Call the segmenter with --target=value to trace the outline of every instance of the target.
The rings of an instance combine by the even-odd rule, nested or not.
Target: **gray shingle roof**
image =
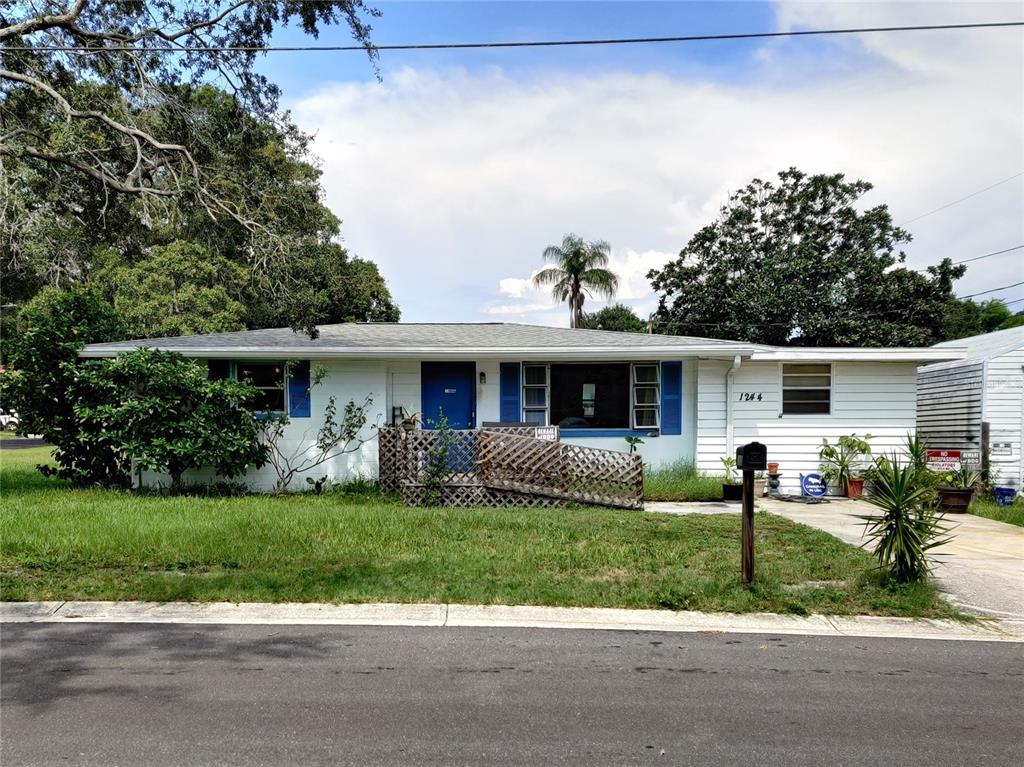
[[[87,345],[82,356],[104,356],[144,346],[187,353],[250,350],[328,352],[339,355],[345,351],[409,351],[427,349],[462,350],[518,350],[601,349],[608,350],[667,349],[693,350],[711,348],[745,350],[754,349],[754,345],[730,341],[679,336],[656,335],[501,323],[456,324],[372,323],[347,323],[319,326],[319,336],[315,339],[289,328],[268,329],[154,339],[144,339]]]

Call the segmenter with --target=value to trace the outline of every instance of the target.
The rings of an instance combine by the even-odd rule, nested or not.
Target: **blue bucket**
[[[1002,487],[998,486],[994,488],[994,497],[997,505],[1004,506],[1011,506],[1014,502],[1017,492],[1016,488],[1012,487]]]

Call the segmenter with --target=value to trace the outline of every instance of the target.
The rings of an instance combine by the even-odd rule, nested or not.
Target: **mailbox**
[[[736,449],[736,469],[743,470],[765,471],[767,468],[767,446],[758,442],[751,442]]]

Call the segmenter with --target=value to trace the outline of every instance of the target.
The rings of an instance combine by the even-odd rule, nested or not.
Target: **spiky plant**
[[[943,516],[929,504],[929,489],[920,485],[914,464],[903,464],[894,452],[890,457],[882,457],[877,461],[873,492],[867,501],[882,510],[882,514],[862,516],[866,521],[866,535],[874,546],[874,554],[880,569],[885,570],[898,583],[925,581],[930,573],[929,551],[948,542],[949,528],[943,524]]]
[[[607,268],[610,254],[610,245],[602,240],[587,242],[574,234],[567,234],[561,244],[548,246],[543,253],[544,262],[552,264],[535,275],[533,279],[534,285],[540,287],[551,287],[553,297],[560,302],[568,302],[571,314],[570,327],[577,328],[581,325],[584,301],[587,296],[594,295],[612,300],[618,287],[618,276]]]
[[[908,456],[910,468],[914,470],[916,485],[926,490],[925,505],[932,505],[936,497],[934,488],[941,481],[941,476],[931,471],[928,465],[927,458],[928,445],[926,440],[921,436],[920,432],[907,432],[904,449]]]

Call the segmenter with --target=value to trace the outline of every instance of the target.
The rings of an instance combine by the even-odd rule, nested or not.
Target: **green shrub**
[[[19,311],[14,332],[5,349],[7,369],[0,377],[0,396],[5,408],[18,412],[20,434],[39,434],[55,447],[53,455],[57,466],[39,466],[41,472],[82,485],[125,486],[129,481],[127,461],[103,431],[83,423],[74,410],[80,403],[99,404],[77,380],[79,368],[77,353],[87,343],[121,340],[124,336],[124,328],[116,311],[96,293],[80,286],[64,291],[47,287]]]
[[[691,460],[681,459],[674,463],[657,469],[646,468],[644,480],[644,497],[648,500],[681,501],[705,501],[720,500],[722,496],[722,486],[724,479],[721,475],[712,475],[700,473]]]
[[[90,401],[75,408],[78,419],[88,429],[101,433],[139,468],[170,474],[173,492],[181,492],[184,471],[211,466],[218,475],[229,479],[243,474],[249,466],[261,467],[267,460],[267,448],[260,442],[258,421],[249,409],[256,391],[246,383],[230,380],[210,380],[206,368],[175,353],[143,348],[109,359],[91,361],[80,367],[78,384],[91,393]]]

